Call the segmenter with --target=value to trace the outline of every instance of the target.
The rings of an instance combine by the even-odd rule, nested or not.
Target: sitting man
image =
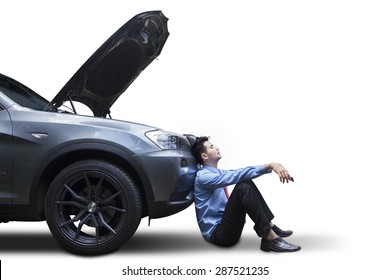
[[[256,166],[251,166],[235,170],[222,170],[218,169],[218,163],[221,158],[220,150],[210,142],[208,137],[197,137],[191,148],[192,153],[200,166],[195,179],[194,188],[195,203],[197,220],[202,234],[207,241],[223,246],[230,246],[238,242],[242,232],[245,221],[246,213],[255,222],[254,229],[257,235],[262,238],[261,242],[260,249],[264,251],[287,252],[292,252],[300,250],[300,246],[293,245],[287,242],[282,238],[290,236],[293,232],[289,230],[287,231],[282,230],[271,222],[274,216],[268,207],[260,192],[252,180],[262,175],[273,171],[278,174],[281,182],[285,183],[293,180],[287,170],[280,164],[276,163],[272,163]],[[227,191],[226,186],[236,184],[230,196]]]

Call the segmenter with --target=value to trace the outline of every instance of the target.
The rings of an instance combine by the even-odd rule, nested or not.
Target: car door
[[[3,202],[6,206],[11,200],[12,192],[12,156],[13,152],[12,141],[12,128],[9,114],[7,110],[0,104],[0,213],[8,212],[7,207],[2,206]]]

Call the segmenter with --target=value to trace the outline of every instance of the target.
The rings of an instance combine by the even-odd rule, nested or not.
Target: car
[[[106,254],[120,248],[136,231],[142,218],[154,219],[169,216],[185,209],[193,203],[193,184],[197,167],[190,150],[193,135],[168,132],[153,126],[112,119],[109,109],[135,79],[160,53],[169,35],[166,16],[160,11],[147,11],[134,16],[111,36],[77,71],[50,102],[23,84],[5,75],[0,76],[0,222],[19,221],[46,221],[53,236],[62,247],[75,254],[90,255]],[[80,103],[90,109],[92,117],[79,112]]]

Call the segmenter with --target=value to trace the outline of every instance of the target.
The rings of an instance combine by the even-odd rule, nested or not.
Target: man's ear
[[[201,157],[203,161],[203,162],[208,159],[208,155],[205,153],[201,153]]]

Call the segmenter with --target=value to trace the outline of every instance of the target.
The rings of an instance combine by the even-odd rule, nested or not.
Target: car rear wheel
[[[125,243],[134,233],[138,227],[142,214],[142,200],[136,183],[123,169],[107,162],[96,160],[86,160],[72,164],[61,171],[55,178],[49,188],[45,203],[45,213],[47,222],[51,232],[61,246],[74,253],[88,255],[92,255],[108,253],[117,249]]]

